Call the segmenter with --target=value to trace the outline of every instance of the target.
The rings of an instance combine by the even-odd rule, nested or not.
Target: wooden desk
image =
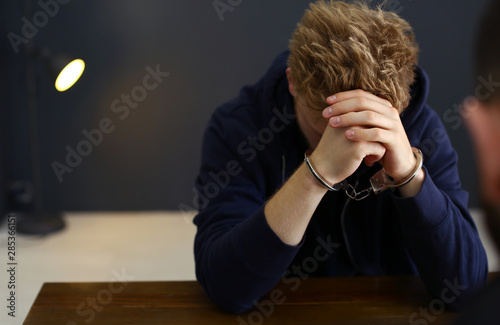
[[[426,324],[426,317],[430,317],[428,324],[447,324],[457,315],[451,312],[440,310],[440,301],[432,299],[426,292],[422,282],[418,276],[403,276],[399,277],[371,277],[310,279],[287,283],[282,282],[263,299],[265,303],[242,315],[231,315],[220,310],[208,299],[200,285],[195,281],[177,282],[149,282],[69,283],[44,283],[24,323],[28,325],[57,324],[71,325],[80,324],[269,324],[410,324]],[[427,316],[421,313],[424,309],[429,311]]]

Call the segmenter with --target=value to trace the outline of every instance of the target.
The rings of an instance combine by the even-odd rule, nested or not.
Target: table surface
[[[442,302],[429,296],[419,276],[399,276],[397,277],[366,277],[295,279],[281,282],[250,311],[241,315],[227,314],[218,308],[208,299],[199,283],[192,281],[144,282],[44,283],[23,324],[63,324],[67,325],[86,324],[260,324],[425,324],[447,324],[457,316],[454,312],[441,310]]]

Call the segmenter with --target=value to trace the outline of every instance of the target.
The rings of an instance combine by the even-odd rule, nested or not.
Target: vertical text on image
[[[6,271],[8,275],[7,292],[8,296],[7,301],[7,312],[8,316],[12,317],[16,317],[17,300],[16,302],[17,295],[16,291],[17,283],[16,279],[17,269],[16,242],[16,216],[11,214],[12,215],[8,215],[7,222],[7,231],[8,235],[7,242],[7,256]]]

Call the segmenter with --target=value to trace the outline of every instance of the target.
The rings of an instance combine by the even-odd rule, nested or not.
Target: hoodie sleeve
[[[443,125],[435,112],[426,106],[408,133],[412,145],[421,149],[424,155],[424,165],[425,179],[421,191],[413,198],[400,198],[395,195],[393,197],[400,214],[400,226],[413,260],[429,292],[435,297],[453,309],[460,309],[462,305],[469,297],[486,283],[488,274],[487,257],[474,223],[467,209],[468,195],[461,187],[457,166],[458,160],[457,155],[451,145]]]
[[[203,141],[201,170],[196,182],[195,205],[200,210],[194,221],[198,228],[194,245],[197,278],[210,298],[225,311],[232,313],[241,313],[251,309],[256,301],[277,284],[300,248],[287,245],[280,240],[268,225],[264,215],[264,207],[266,200],[266,182],[264,177],[257,178],[251,175],[261,175],[265,174],[249,144],[247,128],[252,123],[246,120],[243,126],[240,119],[233,118],[228,114],[222,118],[216,113],[206,129]]]

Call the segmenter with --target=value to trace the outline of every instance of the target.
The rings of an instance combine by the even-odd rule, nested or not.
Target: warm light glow
[[[70,88],[80,77],[85,69],[85,65],[84,61],[80,59],[76,59],[69,63],[60,73],[55,82],[55,86],[58,91],[62,92]]]

